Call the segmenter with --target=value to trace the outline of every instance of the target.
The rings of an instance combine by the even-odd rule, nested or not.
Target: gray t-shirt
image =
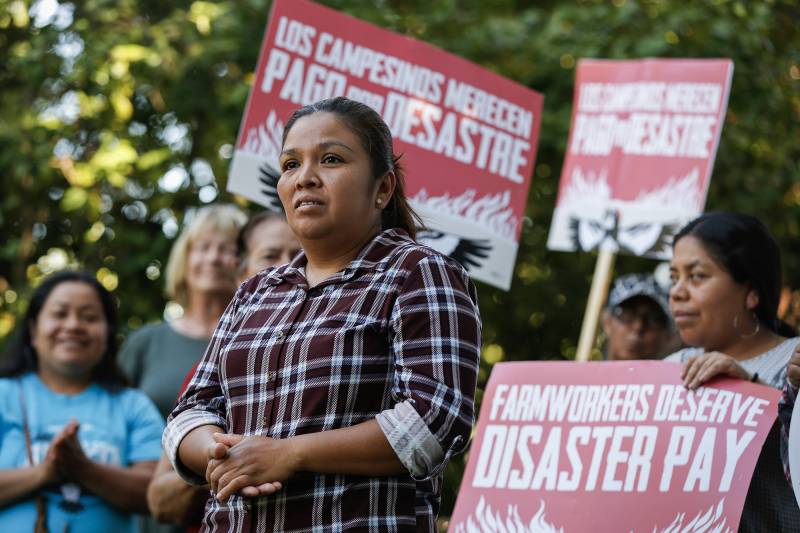
[[[186,375],[200,359],[204,353],[210,339],[192,338],[179,333],[166,323],[145,326],[130,334],[119,353],[119,365],[134,387],[138,388],[151,398],[165,418],[169,415],[175,405],[178,393]]]
[[[748,491],[740,522],[739,532],[755,533],[800,531],[800,512],[791,487],[784,474],[780,453],[780,431],[777,423],[768,435],[759,457]],[[749,373],[757,372],[761,381],[781,390],[786,380],[786,368],[790,357],[800,342],[800,337],[793,337],[784,341],[777,346],[753,358],[738,362]],[[681,362],[705,352],[699,348],[686,348],[669,356],[664,360]]]

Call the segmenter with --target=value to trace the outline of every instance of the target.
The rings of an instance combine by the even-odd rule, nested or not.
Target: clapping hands
[[[41,470],[43,484],[47,485],[63,481],[79,482],[81,474],[86,471],[85,467],[90,460],[85,454],[78,439],[79,424],[75,419],[71,419],[56,437],[54,437],[44,458],[38,466]]]

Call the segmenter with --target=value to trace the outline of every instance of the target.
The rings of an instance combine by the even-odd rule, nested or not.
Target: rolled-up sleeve
[[[377,415],[378,423],[397,456],[415,479],[422,480],[439,474],[453,454],[464,450],[471,434],[474,416],[474,399],[480,355],[481,327],[475,288],[462,268],[450,259],[432,254],[418,262],[409,274],[391,311],[392,345],[395,367],[392,393],[396,406]]]
[[[192,484],[204,484],[205,480],[184,466],[178,456],[178,449],[183,438],[194,429],[206,425],[216,425],[227,431],[227,412],[225,398],[220,382],[220,357],[225,347],[235,333],[234,326],[236,322],[241,288],[221,317],[207,349],[186,389],[169,417],[162,439],[163,448],[175,470],[183,479]]]

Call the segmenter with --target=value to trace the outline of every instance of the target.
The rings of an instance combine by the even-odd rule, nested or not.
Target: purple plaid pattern
[[[437,462],[421,476],[401,475],[377,477],[299,473],[288,480],[280,493],[251,500],[233,496],[225,505],[212,498],[207,504],[203,530],[213,532],[254,531],[310,532],[363,531],[434,531],[441,487],[441,471],[450,456],[464,449],[472,429],[474,396],[480,353],[480,323],[475,288],[458,263],[416,243],[400,230],[386,230],[373,239],[347,268],[310,290],[301,270],[306,261],[302,254],[290,264],[264,271],[243,284],[222,317],[198,370],[172,414],[164,438],[165,448],[179,473],[189,480],[201,481],[176,462],[177,447],[185,434],[202,424],[217,424],[232,433],[283,438],[351,426],[383,415],[382,430],[387,420],[402,421],[387,437],[405,465],[417,447],[433,436],[443,452]],[[394,410],[397,404],[410,405],[414,409]]]

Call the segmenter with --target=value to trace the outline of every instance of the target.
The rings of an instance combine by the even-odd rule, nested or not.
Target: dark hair
[[[394,192],[388,204],[382,211],[381,222],[383,229],[397,228],[405,230],[411,237],[415,239],[417,226],[422,226],[422,221],[409,204],[405,194],[404,173],[399,163],[400,156],[394,155],[391,131],[377,112],[365,104],[343,97],[336,97],[309,104],[295,111],[285,125],[282,142],[283,145],[289,132],[298,119],[320,112],[332,113],[345,123],[360,140],[370,159],[373,176],[376,180],[389,172],[394,172],[396,179]]]
[[[32,344],[31,327],[37,320],[49,296],[58,285],[67,282],[75,282],[87,284],[95,290],[102,306],[107,325],[106,350],[100,361],[92,370],[92,381],[112,390],[127,386],[127,381],[116,364],[117,346],[117,307],[113,296],[89,273],[78,271],[61,271],[47,277],[34,291],[26,312],[15,335],[8,344],[0,362],[0,376],[7,377],[18,376],[38,369],[38,356]]]
[[[777,318],[777,314],[781,290],[781,269],[780,252],[777,244],[765,225],[758,219],[752,216],[738,213],[715,212],[705,214],[691,221],[676,234],[673,243],[673,248],[684,236],[691,236],[700,240],[705,248],[715,261],[730,274],[737,283],[749,286],[759,295],[759,302],[754,311],[757,319],[770,330],[783,336],[793,336],[797,333],[787,324]]]
[[[272,211],[262,211],[249,218],[246,224],[239,230],[236,241],[236,252],[239,263],[242,265],[249,252],[248,242],[255,228],[267,221],[274,220],[286,221],[286,217],[283,213],[279,213]]]

